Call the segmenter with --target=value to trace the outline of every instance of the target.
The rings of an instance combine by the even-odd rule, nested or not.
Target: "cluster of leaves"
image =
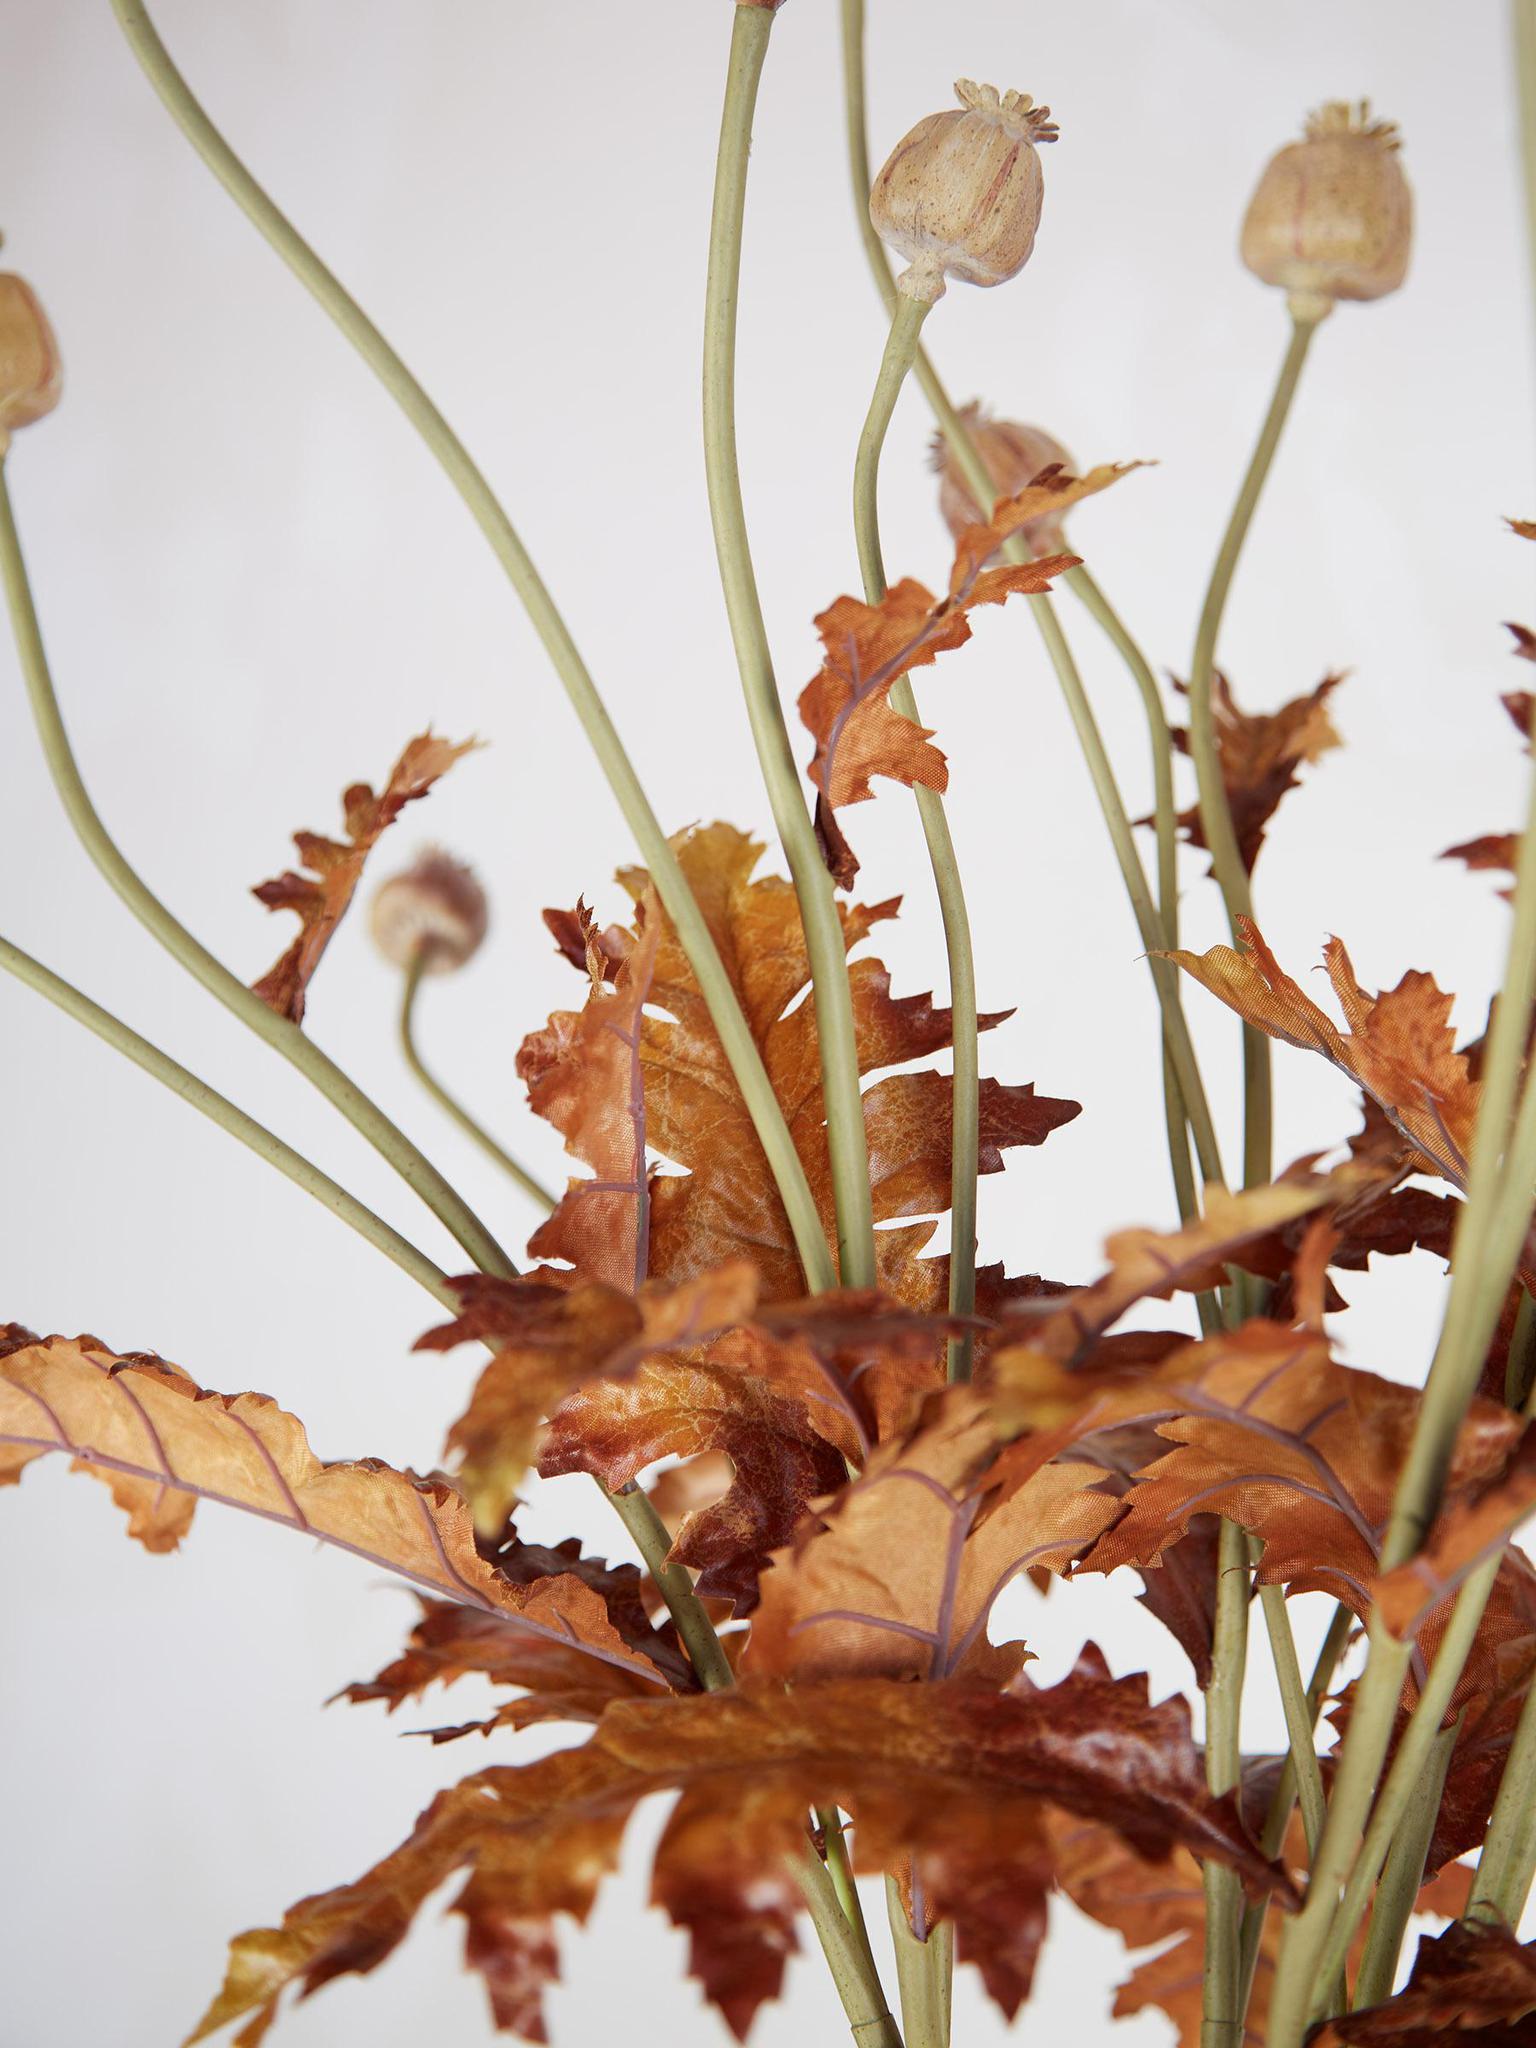
[[[297,1421],[264,1395],[208,1393],[163,1358],[0,1329],[0,1482],[54,1452],[108,1486],[137,1541],[173,1550],[202,1498],[241,1508],[384,1565],[420,1590],[423,1611],[399,1657],[345,1696],[396,1710],[474,1673],[496,1689],[490,1716],[431,1731],[439,1743],[560,1721],[590,1732],[539,1762],[495,1762],[440,1796],[381,1864],[234,1942],[226,1979],[193,2039],[238,2022],[240,2048],[260,2042],[285,1995],[379,1965],[446,1879],[498,2026],[540,2041],[560,1915],[584,1920],[642,1798],[678,1794],[654,1857],[653,1899],[690,1938],[692,1973],[739,2037],[780,1986],[800,1904],[797,1869],[826,1848],[811,1814],[846,1811],[857,1869],[896,1873],[918,1939],[943,1920],[1005,2014],[1026,1999],[1056,1893],[1143,1950],[1115,2010],[1161,2009],[1192,2048],[1200,2039],[1201,1864],[1233,1868],[1255,1900],[1295,1905],[1305,1856],[1294,1825],[1273,1859],[1256,1846],[1279,1760],[1252,1759],[1239,1793],[1213,1797],[1183,1700],[1156,1701],[1091,1648],[1060,1684],[1038,1688],[997,1604],[1008,1585],[1131,1569],[1203,1685],[1210,1674],[1218,1516],[1251,1533],[1258,1584],[1325,1593],[1412,1643],[1405,1716],[1467,1573],[1499,1554],[1499,1576],[1453,1703],[1458,1731],[1421,1905],[1454,1916],[1536,1665],[1536,1571],[1508,1539],[1536,1502],[1536,1457],[1503,1399],[1498,1350],[1449,1460],[1444,1505],[1418,1556],[1384,1572],[1382,1536],[1421,1396],[1335,1357],[1325,1318],[1344,1303],[1334,1277],[1419,1247],[1449,1253],[1480,1089],[1477,1050],[1456,1047],[1446,996],[1422,973],[1371,996],[1334,940],[1325,956],[1343,1028],[1283,973],[1258,933],[1180,964],[1256,1027],[1331,1060],[1359,1089],[1365,1121],[1332,1167],[1311,1158],[1241,1196],[1209,1189],[1202,1217],[1175,1231],[1123,1230],[1087,1285],[989,1269],[979,1276],[975,1383],[945,1384],[947,1262],[928,1248],[950,1199],[952,1018],[927,995],[899,995],[867,943],[897,904],[842,907],[878,1239],[878,1286],[806,1298],[790,1224],[693,970],[649,876],[625,872],[628,918],[602,928],[583,902],[547,922],[580,978],[579,999],[523,1041],[516,1070],[578,1169],[531,1243],[527,1273],[458,1281],[456,1313],[419,1348],[487,1352],[446,1440],[450,1476],[315,1458]],[[888,704],[892,683],[966,640],[975,606],[1044,587],[1066,560],[996,566],[1001,540],[1122,474],[1044,477],[961,538],[946,596],[905,581],[874,607],[844,597],[818,620],[826,661],[802,698],[827,859],[844,883],[857,869],[837,817],[879,778],[943,788],[943,756]],[[719,823],[682,833],[674,847],[747,1019],[828,1232],[835,1226],[811,974],[795,896],[744,833]],[[518,1537],[513,1518],[529,1470],[647,1489],[723,1640],[735,1683],[705,1692],[649,1575]],[[1422,1950],[1410,1985],[1391,2005],[1331,2023],[1325,2042],[1413,2044],[1460,2030],[1512,2042],[1536,1998],[1536,1960],[1501,1929],[1461,1922]],[[258,893],[300,913],[302,932],[260,991],[292,1020],[379,833],[463,751],[426,737],[408,747],[381,794],[346,793],[347,844],[301,836],[306,867]],[[1221,689],[1221,761],[1248,863],[1298,768],[1333,744],[1328,681],[1276,714],[1250,717]],[[988,1078],[981,1091],[983,1172],[1077,1117],[1076,1102]],[[1191,1305],[1246,1274],[1264,1282],[1265,1313],[1199,1338]],[[1252,2024],[1260,2033],[1283,1912],[1269,1912],[1258,1950]]]

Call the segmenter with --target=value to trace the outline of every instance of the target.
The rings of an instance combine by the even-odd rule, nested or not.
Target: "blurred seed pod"
[[[1355,106],[1332,101],[1308,117],[1303,140],[1282,148],[1268,163],[1246,213],[1240,239],[1241,260],[1262,280],[1286,290],[1298,318],[1323,318],[1338,300],[1374,300],[1399,288],[1407,272],[1412,242],[1412,193],[1400,162],[1400,138],[1395,123],[1371,120],[1368,101]]]
[[[26,281],[12,272],[0,272],[0,451],[11,430],[29,425],[49,413],[58,404],[62,389],[62,363],[56,339],[38,298]]]
[[[484,890],[470,870],[440,850],[425,851],[410,868],[384,882],[372,898],[369,929],[379,950],[394,966],[407,971],[421,956],[425,973],[439,974],[459,970],[478,950],[488,927],[488,905]]]
[[[1040,427],[991,418],[977,400],[961,409],[960,416],[1000,498],[1018,494],[1043,471],[1056,465],[1071,470],[1073,461],[1062,445]],[[931,462],[940,479],[939,509],[953,536],[990,516],[992,507],[981,508],[942,432],[935,434],[931,446]],[[1044,555],[1067,551],[1061,513],[1046,514],[1019,529],[1033,552]]]

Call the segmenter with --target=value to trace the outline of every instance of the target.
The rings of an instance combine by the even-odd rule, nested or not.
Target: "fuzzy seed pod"
[[[0,452],[11,430],[33,423],[55,408],[61,394],[62,368],[58,346],[47,318],[32,288],[15,273],[0,273]]]
[[[1239,241],[1243,263],[1261,279],[1285,289],[1297,317],[1324,318],[1338,299],[1371,300],[1396,290],[1407,272],[1412,239],[1412,195],[1399,158],[1400,137],[1394,123],[1371,120],[1368,101],[1355,106],[1333,101],[1307,117],[1304,139],[1280,150],[1267,165],[1247,212]]]
[[[918,123],[896,147],[875,181],[870,200],[871,219],[882,239],[912,265],[898,280],[899,291],[930,304],[944,293],[946,276],[988,287],[1015,276],[1031,255],[1041,211],[1044,184],[1037,146],[1058,138],[1048,108],[1034,106],[1029,96],[961,80],[954,86],[961,110],[938,113]]]
[[[438,974],[458,970],[475,954],[486,934],[489,910],[484,890],[470,870],[439,850],[428,850],[410,868],[386,881],[374,895],[370,913],[370,933],[383,956],[394,965],[406,971],[423,954],[423,972]]]
[[[1050,435],[1038,427],[987,417],[978,401],[971,401],[959,414],[1000,497],[1017,495],[1043,471],[1054,466],[1072,469],[1071,455]],[[939,510],[956,539],[964,529],[990,516],[991,507],[981,510],[959,464],[940,431],[931,443],[931,464],[940,477]],[[1067,551],[1060,513],[1043,515],[1019,529],[1033,552],[1044,555]]]

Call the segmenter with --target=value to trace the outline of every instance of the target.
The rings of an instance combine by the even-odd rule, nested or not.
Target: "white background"
[[[1498,621],[1536,613],[1534,563],[1499,518],[1534,511],[1532,336],[1502,7],[1410,0],[1283,0],[1283,4],[874,0],[870,120],[880,153],[965,74],[1032,91],[1061,119],[1035,260],[1003,291],[951,290],[928,334],[954,389],[1046,425],[1084,462],[1148,455],[1161,463],[1078,514],[1074,535],[1159,667],[1185,664],[1204,576],[1285,341],[1283,306],[1236,263],[1236,225],[1259,166],[1322,98],[1368,94],[1403,125],[1420,220],[1408,288],[1323,329],[1236,590],[1221,651],[1248,700],[1266,707],[1347,665],[1336,713],[1348,742],[1289,803],[1257,875],[1268,936],[1298,972],[1337,929],[1369,984],[1432,966],[1472,1032],[1497,976],[1505,919],[1491,881],[1436,862],[1445,844],[1517,822],[1522,768],[1496,694],[1520,681]],[[0,220],[61,333],[70,387],[58,416],[20,438],[9,468],[63,700],[96,801],[152,884],[245,976],[263,971],[289,936],[245,891],[284,863],[294,826],[334,830],[342,785],[377,776],[425,723],[493,742],[397,831],[380,874],[429,834],[476,861],[494,896],[494,941],[459,983],[430,988],[423,1029],[434,1060],[547,1175],[559,1148],[528,1119],[511,1066],[521,1034],[576,991],[537,921],[544,903],[619,902],[608,877],[633,851],[530,630],[458,504],[395,413],[160,114],[102,0],[7,0],[0,76]],[[730,10],[725,0],[163,0],[162,30],[217,118],[401,347],[485,463],[568,614],[665,820],[765,821],[720,610],[702,488],[696,378],[707,211]],[[126,1542],[104,1492],[38,1468],[4,1510],[2,2048],[166,2048],[217,1983],[225,1939],[393,1847],[433,1788],[492,1755],[397,1740],[413,1719],[319,1703],[390,1657],[412,1608],[361,1564],[209,1510],[179,1558],[151,1559]],[[268,1390],[305,1416],[318,1451],[432,1465],[473,1363],[408,1353],[431,1306],[360,1241],[29,994],[0,987],[0,1314],[168,1354],[215,1388]],[[983,1254],[1066,1278],[1087,1277],[1106,1228],[1169,1217],[1151,1003],[1137,942],[1060,702],[1026,616],[1003,615],[919,694],[954,762],[952,811],[981,945],[983,1005],[1019,1007],[991,1044],[996,1071],[1085,1103],[1081,1119],[985,1187]],[[739,364],[744,478],[763,591],[787,695],[814,669],[811,615],[855,580],[848,477],[883,334],[845,189],[834,7],[791,0],[776,29],[753,162]],[[0,652],[0,920],[5,930],[281,1129],[449,1264],[452,1248],[330,1109],[182,977],[111,899],[71,839],[45,780],[8,647]],[[555,2040],[725,2038],[680,1976],[682,1943],[645,1907],[639,1854],[568,1954]],[[312,1030],[427,1146],[512,1242],[531,1222],[519,1200],[410,1088],[392,1048],[393,986],[356,921],[336,942],[312,996]],[[400,1957],[297,2011],[280,2040],[386,2048],[487,2039],[483,2001],[435,1907]],[[885,946],[902,987],[929,986],[942,961],[909,800],[890,790],[850,821],[870,898],[907,889],[910,915]],[[1115,1584],[1017,1607],[1050,1676],[1090,1630],[1165,1689],[1188,1682],[1181,1658]],[[1062,1912],[1025,2037],[1104,2039],[1119,1943]],[[1359,1282],[1349,1356],[1401,1378],[1423,1375],[1440,1279],[1420,1257]],[[883,515],[892,570],[941,578],[945,556],[913,390],[889,441]],[[1065,614],[1137,809],[1147,798],[1141,720],[1124,673],[1068,598]],[[1281,1052],[1281,1157],[1341,1139],[1354,1117],[1338,1076]],[[757,2033],[763,2047],[842,2034],[819,1963],[803,1961]],[[574,1478],[544,1492],[528,1527],[622,1549],[590,1489]],[[1231,1111],[1235,1033],[1196,997],[1212,1088]],[[1186,920],[1203,944],[1219,922],[1192,860]],[[1002,2038],[968,1984],[958,2040]],[[1256,1659],[1254,1740],[1278,1734]],[[1166,2039],[1150,2015],[1122,2038]]]

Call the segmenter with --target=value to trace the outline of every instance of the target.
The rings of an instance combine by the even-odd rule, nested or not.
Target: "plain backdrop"
[[[950,290],[927,334],[954,391],[1048,426],[1081,460],[1158,460],[1076,517],[1074,536],[1160,669],[1186,664],[1203,581],[1286,340],[1283,303],[1238,266],[1236,228],[1259,167],[1323,98],[1368,95],[1403,127],[1419,218],[1407,289],[1323,328],[1236,586],[1221,651],[1245,700],[1269,708],[1338,667],[1344,747],[1288,803],[1257,873],[1267,936],[1298,973],[1337,930],[1372,986],[1432,967],[1474,1032],[1498,975],[1506,921],[1493,881],[1437,859],[1445,845],[1516,824],[1523,768],[1497,694],[1519,682],[1500,621],[1536,613],[1534,563],[1501,516],[1536,512],[1533,345],[1504,9],[1431,0],[1161,0],[871,0],[870,108],[877,155],[966,75],[1029,90],[1060,118],[1037,255],[1002,291]],[[103,0],[7,0],[0,51],[0,223],[61,334],[69,385],[58,415],[18,439],[9,470],[63,703],[93,795],[130,856],[195,931],[253,978],[289,937],[246,891],[286,862],[293,828],[335,829],[342,786],[378,776],[426,723],[491,742],[395,831],[378,875],[432,837],[474,861],[494,897],[493,938],[469,973],[428,990],[421,1021],[432,1059],[543,1174],[560,1176],[558,1141],[530,1121],[512,1067],[520,1036],[578,993],[538,917],[581,892],[612,913],[630,842],[534,637],[460,506],[387,400],[194,159],[141,78]],[[161,29],[216,118],[402,349],[481,458],[565,609],[665,821],[767,822],[729,657],[703,494],[697,391],[707,209],[731,7],[723,0],[162,0]],[[104,1493],[55,1467],[33,1469],[2,1509],[0,2048],[167,2048],[217,1984],[226,1939],[392,1848],[435,1787],[567,1732],[435,1750],[401,1731],[477,1711],[474,1688],[398,1717],[321,1702],[390,1658],[413,1604],[363,1564],[213,1509],[171,1560],[131,1547]],[[433,1465],[474,1365],[409,1352],[433,1307],[360,1240],[33,996],[0,987],[0,1315],[169,1355],[214,1388],[267,1390],[304,1416],[319,1452]],[[1171,1218],[1147,972],[1055,684],[1023,611],[982,621],[973,647],[919,691],[953,764],[951,813],[979,940],[983,1007],[1017,1006],[989,1044],[994,1071],[1083,1101],[1082,1118],[984,1187],[982,1255],[1063,1278],[1088,1277],[1109,1227]],[[812,615],[855,580],[848,480],[884,326],[857,243],[842,153],[836,11],[829,0],[790,0],[763,85],[747,225],[739,378],[743,475],[765,606],[787,699],[815,668]],[[449,1242],[330,1108],[187,981],[118,907],[76,846],[47,784],[8,644],[0,649],[0,925],[324,1163],[449,1265]],[[643,1903],[649,1811],[550,2005],[556,2042],[723,2040],[682,1971],[682,1941]],[[519,1247],[533,1219],[520,1197],[413,1092],[393,1046],[394,982],[353,920],[313,989],[311,1027]],[[392,1963],[295,2011],[277,2038],[338,2048],[489,2039],[484,2003],[437,1903]],[[1012,1600],[1049,1678],[1090,1634],[1164,1690],[1189,1684],[1182,1656],[1114,1581]],[[851,820],[869,899],[905,890],[908,910],[883,944],[901,988],[930,987],[943,962],[910,800],[889,789]],[[1423,1376],[1443,1282],[1420,1255],[1350,1283],[1347,1356],[1405,1380]],[[1036,2042],[1105,2040],[1120,1944],[1063,1908],[1022,2033]],[[909,390],[890,433],[882,508],[892,571],[944,575],[921,396]],[[1355,1121],[1347,1085],[1319,1062],[1280,1052],[1280,1159],[1341,1141]],[[1067,598],[1063,610],[1135,809],[1147,802],[1144,732],[1126,675]],[[819,1960],[806,1958],[757,2030],[762,2046],[843,2037]],[[574,1478],[535,1493],[526,1527],[624,1554],[593,1490]],[[1190,1007],[1234,1151],[1235,1031],[1198,995]],[[1190,858],[1186,926],[1199,944],[1220,936],[1218,908]],[[1005,2030],[966,1980],[957,2040],[983,2044]],[[1251,1740],[1281,1735],[1256,1654]],[[1169,2031],[1147,2014],[1121,2036],[1149,2048]]]

